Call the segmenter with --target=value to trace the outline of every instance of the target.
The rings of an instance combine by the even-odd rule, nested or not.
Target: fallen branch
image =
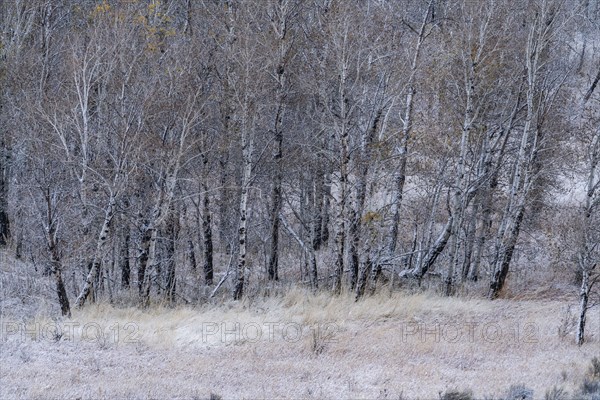
[[[231,268],[233,259],[233,255],[234,253],[232,250],[232,252],[227,269],[226,274],[222,277],[217,285],[212,292],[209,297],[209,299],[212,299],[215,295],[219,289],[224,283],[230,274],[231,272]]]

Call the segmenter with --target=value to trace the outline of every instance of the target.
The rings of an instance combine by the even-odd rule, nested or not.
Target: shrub
[[[464,391],[454,390],[450,390],[448,391],[447,391],[442,395],[440,397],[441,400],[473,400],[473,395],[472,391],[468,390]]]
[[[600,400],[600,380],[585,378],[581,386],[580,391],[584,398],[585,399]]]
[[[532,400],[534,391],[531,389],[523,385],[512,385],[509,389],[505,400]]]
[[[593,379],[600,379],[600,360],[598,357],[594,357],[591,361],[591,365],[589,368],[589,373]]]
[[[547,391],[545,395],[545,400],[570,400],[568,393],[564,388],[555,386],[552,389]]]
[[[583,382],[580,387],[581,400],[600,400],[600,359],[595,357],[591,360],[591,364],[588,370],[588,376],[586,376]]]

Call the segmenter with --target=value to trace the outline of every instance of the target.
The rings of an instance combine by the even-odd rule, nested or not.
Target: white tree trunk
[[[104,219],[96,244],[96,249],[92,263],[92,267],[88,273],[83,287],[75,303],[76,308],[81,308],[85,303],[90,294],[93,289],[93,285],[102,263],[102,261],[105,245],[107,241],[110,229],[110,225],[114,215],[114,210],[116,203],[115,195],[111,193],[105,213]]]

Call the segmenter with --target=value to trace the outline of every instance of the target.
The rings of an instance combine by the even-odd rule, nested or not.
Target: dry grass
[[[600,310],[596,308],[589,317],[588,341],[581,349],[572,344],[572,334],[560,339],[558,332],[566,301],[534,300],[485,300],[436,297],[432,295],[381,294],[356,303],[347,295],[332,297],[325,293],[314,295],[300,289],[294,289],[284,296],[193,308],[155,308],[145,311],[134,308],[117,309],[106,305],[94,305],[74,313],[71,323],[78,323],[71,335],[55,336],[50,328],[65,322],[53,320],[42,314],[25,321],[4,315],[0,362],[2,376],[0,398],[209,398],[212,392],[225,398],[399,398],[436,398],[445,390],[470,388],[476,398],[503,394],[510,385],[522,383],[535,390],[535,398],[543,397],[546,390],[558,384],[571,391],[581,382],[592,357],[600,355]],[[27,322],[30,333],[15,322]],[[105,331],[101,338],[95,330],[99,327]],[[137,334],[128,336],[134,327]]]

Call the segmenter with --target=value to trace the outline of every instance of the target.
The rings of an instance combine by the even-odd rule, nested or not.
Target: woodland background
[[[125,1],[13,0],[0,3],[0,178],[0,242],[25,265],[19,275],[53,280],[63,316],[91,301],[119,304],[200,303],[216,295],[240,299],[248,295],[281,293],[296,285],[359,297],[387,288],[431,289],[444,295],[513,296],[542,291],[580,293],[581,343],[586,310],[594,304],[600,248],[600,141],[600,3],[596,0],[426,0],[272,0],[250,1],[177,0]]]

